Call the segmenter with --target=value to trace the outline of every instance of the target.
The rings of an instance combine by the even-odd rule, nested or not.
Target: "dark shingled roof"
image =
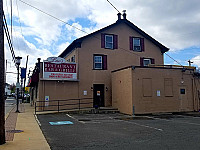
[[[82,37],[75,40],[58,56],[60,57],[64,57],[74,49],[77,48],[81,48],[81,42],[86,38],[92,36],[93,36],[95,37],[93,38],[98,38],[94,36],[94,35],[98,33],[100,33],[108,29],[112,28],[112,27],[122,23],[124,23],[130,27],[144,37],[149,40],[153,43],[160,48],[162,54],[163,53],[164,53],[168,51],[170,49],[166,47],[153,38],[149,35],[136,26],[132,23],[126,19],[119,19],[121,20],[117,20],[116,23],[114,23],[97,31]]]

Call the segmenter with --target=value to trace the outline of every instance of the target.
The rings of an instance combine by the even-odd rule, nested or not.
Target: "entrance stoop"
[[[120,113],[118,109],[110,107],[101,107],[97,109],[94,109],[96,108],[81,110],[77,110],[69,111],[66,113],[71,114],[109,114]]]

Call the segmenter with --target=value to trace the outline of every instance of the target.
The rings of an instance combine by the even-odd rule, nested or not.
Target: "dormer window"
[[[112,49],[113,49],[113,35],[105,35],[105,48]]]
[[[108,34],[102,33],[101,36],[101,48],[110,49],[118,49],[118,36],[113,34]]]

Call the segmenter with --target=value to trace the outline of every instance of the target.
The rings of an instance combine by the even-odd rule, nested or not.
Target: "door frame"
[[[105,84],[93,84],[93,107],[104,107],[105,105]],[[100,91],[100,96],[97,96],[97,91]]]

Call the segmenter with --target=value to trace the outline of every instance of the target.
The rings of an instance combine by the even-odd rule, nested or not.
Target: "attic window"
[[[105,35],[105,48],[112,49],[113,49],[113,35]]]
[[[101,48],[112,49],[118,49],[118,36],[113,34],[108,34],[102,33],[101,36]]]
[[[133,44],[134,48],[133,46],[134,51],[141,51],[141,49],[140,38],[133,38]]]
[[[130,50],[137,51],[135,52],[140,52],[144,51],[144,38],[136,37],[130,37],[130,41],[129,39],[130,43]]]

